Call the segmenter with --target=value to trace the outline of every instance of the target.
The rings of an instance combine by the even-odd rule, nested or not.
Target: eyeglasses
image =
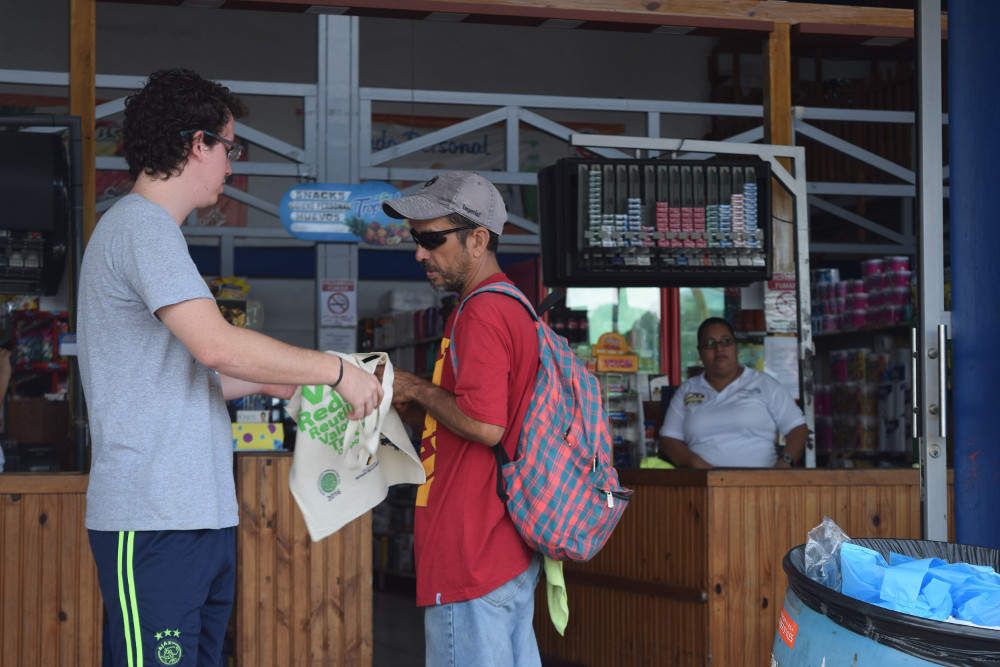
[[[697,348],[704,350],[711,350],[717,347],[724,348],[729,348],[735,344],[735,339],[731,337],[725,337],[717,341],[709,339],[701,343]]]
[[[223,143],[227,148],[227,157],[229,161],[238,161],[243,153],[243,146],[237,143],[228,140],[222,137],[205,130],[201,130],[203,134],[214,138]],[[186,130],[180,132],[181,136],[197,132],[199,130]]]
[[[478,225],[466,225],[445,230],[422,232],[418,232],[411,227],[410,234],[415,243],[427,250],[433,250],[444,244],[446,240],[445,236],[450,233],[461,230],[474,229]]]

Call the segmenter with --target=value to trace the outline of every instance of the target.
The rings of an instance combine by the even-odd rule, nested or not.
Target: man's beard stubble
[[[460,268],[458,272],[447,272],[425,260],[421,262],[422,269],[426,272],[433,272],[438,274],[439,278],[439,282],[430,281],[431,286],[436,292],[443,293],[461,292],[465,282],[466,276],[466,272]]]

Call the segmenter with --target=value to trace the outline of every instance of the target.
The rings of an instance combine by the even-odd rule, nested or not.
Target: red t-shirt
[[[424,606],[477,599],[526,570],[533,553],[519,535],[496,492],[496,461],[492,447],[460,438],[428,415],[421,445],[421,456],[428,479],[418,490],[414,520],[415,560],[417,575],[417,606]],[[445,337],[434,370],[434,383],[456,395],[457,405],[467,416],[482,422],[506,427],[502,443],[512,460],[538,372],[538,337],[534,322],[520,303],[503,294],[485,293],[468,300],[455,328],[454,350],[449,350],[454,311],[444,326]],[[507,280],[505,274],[497,273],[478,286]],[[453,372],[451,351],[458,352],[458,379]]]

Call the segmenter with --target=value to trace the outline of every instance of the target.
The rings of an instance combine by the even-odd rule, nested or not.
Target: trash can
[[[1000,666],[1000,630],[927,619],[893,611],[852,598],[810,579],[805,574],[805,544],[792,549],[783,559],[788,585],[773,644],[771,666],[781,667],[850,665],[854,667],[889,667],[919,665]],[[861,538],[850,540],[854,544],[878,551],[888,560],[890,551],[918,559],[936,557],[952,563],[962,562],[989,566],[1000,573],[1000,550],[976,546],[934,541]]]

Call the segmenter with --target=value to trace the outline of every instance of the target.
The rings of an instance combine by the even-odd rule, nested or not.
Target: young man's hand
[[[360,419],[369,415],[377,409],[384,395],[380,380],[373,373],[349,363],[344,363],[343,376],[336,390],[354,409],[346,415],[348,419]]]

